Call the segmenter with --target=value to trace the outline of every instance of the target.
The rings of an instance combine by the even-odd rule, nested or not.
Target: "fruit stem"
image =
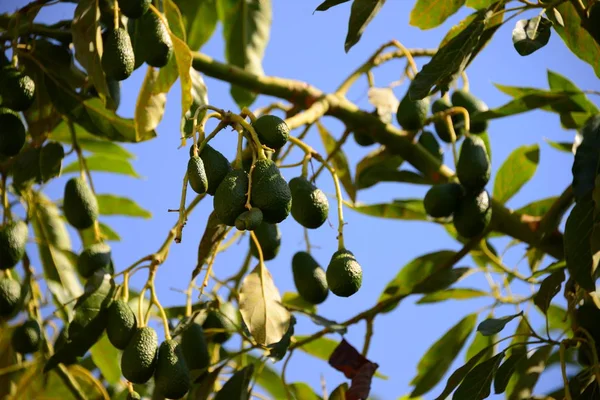
[[[243,167],[242,157],[243,155],[243,140],[244,136],[243,134],[243,130],[240,128],[238,131],[238,137],[237,146],[236,157],[233,165],[234,169],[242,169]]]
[[[143,312],[143,307],[144,295],[147,289],[147,288],[146,284],[142,289],[139,296],[138,305],[138,323],[139,327],[143,327],[146,325],[145,320],[145,318]]]
[[[119,27],[119,8],[118,1],[116,0],[114,0],[114,30],[117,30]]]
[[[129,272],[124,272],[123,277],[122,298],[124,302],[128,302],[129,298]]]
[[[253,160],[248,175],[248,190],[246,194],[246,198],[247,198],[245,205],[245,207],[249,210],[252,208],[251,201],[252,176],[256,163],[256,153],[252,151]]]
[[[469,80],[466,71],[463,71],[461,74],[462,81],[463,83],[462,90],[466,92],[469,92],[469,88],[470,88],[469,84]]]
[[[248,116],[250,119],[253,124],[257,119],[257,118],[251,110],[244,106],[240,114],[243,117]]]
[[[445,117],[445,121],[449,134],[450,134],[452,151],[453,157],[454,167],[456,171],[457,168],[458,158],[458,154],[456,144],[457,139],[455,130],[454,129],[452,120],[451,116],[446,115],[448,116]]]
[[[561,371],[563,382],[564,384],[565,400],[572,400],[572,399],[569,387],[569,382],[566,369],[565,354],[566,347],[564,343],[565,342],[561,342],[559,351]]]
[[[392,40],[391,42],[393,46],[399,48],[406,58],[408,63],[410,64],[412,70],[415,75],[418,73],[418,69],[410,51],[400,42],[397,40]]]
[[[286,149],[284,153],[280,156],[278,160],[278,161],[280,165],[284,160],[290,154],[292,149],[293,149],[293,145],[289,145]],[[314,123],[308,123],[310,124],[306,124],[304,129],[303,130],[297,138],[299,140],[303,140],[304,138],[308,133],[313,124]]]
[[[291,350],[288,355],[285,361],[284,362],[281,373],[281,380],[284,387],[286,391],[286,396],[288,400],[294,399],[293,398],[293,397],[288,384],[286,382],[286,373],[288,365],[294,352],[295,351]]]
[[[151,296],[151,300],[146,317],[146,322],[149,315],[150,310],[153,305],[157,307],[159,311],[162,320],[164,331],[165,336],[165,340],[171,340],[171,335],[170,335],[168,319],[165,312],[156,295],[154,283],[155,276],[158,265],[159,264],[155,264],[151,266],[148,280],[147,284],[149,288]]]
[[[223,241],[229,232],[232,228],[233,227],[229,227],[226,231],[225,233],[217,244],[216,248],[211,256],[211,258],[207,266],[207,270],[202,285],[200,289],[200,295],[201,297],[204,293],[204,288],[208,286],[208,280],[209,280],[216,257],[216,255],[220,252],[219,247],[219,246]]]
[[[94,194],[96,194],[91,174],[88,167],[80,147],[79,147],[76,135],[76,132],[73,121],[70,119],[66,119],[67,125],[68,125],[71,137],[73,149],[74,149],[77,155],[79,163],[80,171],[80,177],[84,180],[86,180],[86,176],[91,189]]]
[[[307,251],[309,253],[311,253],[311,246],[309,238],[309,233],[307,228],[305,226],[304,231],[304,237],[306,245]]]
[[[188,180],[188,175],[186,170],[185,176],[184,174],[181,196],[178,217],[176,232],[174,240],[176,243],[180,243],[182,239],[182,234],[183,228],[185,224],[185,205],[187,192]]]
[[[266,159],[266,156],[264,152],[263,147],[254,128],[242,117],[236,114],[228,112],[225,119],[238,124],[242,126],[244,129],[250,133],[252,141],[254,142],[258,155],[259,160]]]
[[[2,196],[3,218],[3,224],[6,224],[9,220],[10,210],[10,206],[8,200],[7,179],[7,175],[4,173],[2,173],[2,186],[1,188],[2,192]]]
[[[193,289],[195,285],[195,283],[196,277],[193,277],[188,285],[188,287],[186,291],[186,301],[185,316],[187,317],[191,316],[192,312],[192,299]]]
[[[195,155],[199,155],[208,142],[212,139],[223,129],[227,126],[227,123],[221,121],[213,131],[205,138],[203,138],[199,145],[197,147],[197,154],[193,154]],[[217,115],[215,114],[210,114],[213,115]]]
[[[252,239],[256,247],[260,264],[262,265],[260,266],[264,265],[264,263],[263,252],[259,242],[254,231],[249,231]],[[262,272],[261,274],[261,280],[262,278]],[[262,266],[261,269],[262,271]]]

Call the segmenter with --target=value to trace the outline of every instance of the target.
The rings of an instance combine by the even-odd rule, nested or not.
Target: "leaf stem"
[[[572,399],[569,387],[569,383],[566,369],[565,352],[565,346],[564,342],[561,342],[559,351],[561,371],[563,382],[564,384],[565,400],[572,400]]]
[[[182,239],[182,233],[185,223],[185,208],[186,198],[188,183],[188,174],[186,169],[186,173],[184,175],[181,193],[180,206],[179,205],[178,219],[175,237],[174,240],[176,243],[180,243]]]
[[[366,325],[366,330],[364,343],[362,351],[362,355],[366,358],[369,349],[373,333],[373,323],[374,317],[370,318],[365,319]]]
[[[326,161],[327,162],[331,161],[340,150],[345,143],[349,136],[352,132],[350,129],[346,129],[340,138],[336,143],[335,147],[332,150],[327,156]],[[325,166],[323,163],[315,173],[312,178],[313,181],[317,179],[317,178],[321,172],[325,167]]]

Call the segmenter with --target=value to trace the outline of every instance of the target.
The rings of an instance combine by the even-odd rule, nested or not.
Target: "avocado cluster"
[[[470,131],[466,131],[464,116],[461,114],[451,116],[452,125],[455,135],[457,141],[467,133],[474,134],[480,134],[485,132],[489,126],[487,120],[481,121],[473,122],[473,118],[479,113],[486,112],[489,108],[483,101],[467,91],[460,89],[453,92],[450,98],[442,97],[434,101],[431,106],[431,110],[432,114],[443,112],[453,107],[462,107],[466,109],[469,115],[470,123]],[[434,125],[437,136],[443,141],[447,143],[451,143],[452,139],[448,124],[443,118],[434,118]]]

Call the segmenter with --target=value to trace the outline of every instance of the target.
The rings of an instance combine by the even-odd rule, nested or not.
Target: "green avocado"
[[[225,177],[232,169],[231,165],[227,159],[223,154],[216,150],[208,144],[205,144],[200,155],[200,157],[203,162],[208,184],[207,193],[214,196],[218,187]],[[192,157],[194,145],[190,146],[190,157]]]
[[[419,138],[418,143],[422,146],[431,154],[440,161],[442,161],[444,154],[443,150],[434,135],[434,134],[429,131],[423,131]]]
[[[23,354],[30,354],[39,350],[41,343],[41,329],[37,320],[29,319],[17,327],[13,332],[11,339],[12,348],[18,353]]]
[[[122,300],[115,300],[109,308],[107,312],[107,323],[106,330],[108,338],[112,345],[117,349],[124,350],[128,345],[136,330],[137,322],[135,314],[127,303]]]
[[[463,107],[468,111],[470,119],[470,133],[482,133],[486,131],[488,126],[488,121],[474,122],[472,120],[478,113],[487,111],[489,108],[484,102],[470,93],[463,90],[455,90],[451,97],[453,105],[457,107]],[[457,119],[459,125],[464,126],[464,118],[461,114]]]
[[[356,143],[360,146],[365,147],[373,145],[375,142],[371,136],[366,130],[362,129],[358,129],[353,132],[353,136]]]
[[[266,146],[274,150],[278,150],[284,146],[289,138],[290,130],[288,126],[284,120],[274,115],[264,115],[259,117],[256,121],[252,123],[252,126],[256,132],[261,143]]]
[[[51,179],[60,176],[62,169],[62,161],[65,155],[64,148],[60,143],[52,141],[48,141],[40,150],[39,158],[40,172],[43,182],[47,182]]]
[[[0,270],[12,269],[23,257],[25,252],[25,247],[27,242],[29,231],[27,224],[20,220],[9,222],[3,226],[0,226]]]
[[[183,354],[180,344],[176,341],[171,339],[161,343],[158,353],[154,377],[155,385],[157,392],[169,399],[179,399],[186,395],[190,388],[191,384],[190,375]]]
[[[230,226],[235,226],[235,222],[239,215],[246,211],[247,194],[249,181],[248,176],[243,170],[236,169],[229,172],[220,184],[215,193],[213,200],[214,210],[219,220],[224,224]]]
[[[342,249],[335,252],[332,256],[327,268],[326,275],[327,283],[331,292],[340,297],[349,297],[356,293],[360,288],[362,284],[362,269],[352,252],[346,249]]]
[[[121,367],[123,376],[132,383],[143,384],[147,382],[153,375],[155,371],[157,358],[158,346],[158,337],[156,332],[152,327],[145,327],[137,328],[129,343],[124,350],[121,359]]]
[[[259,242],[263,255],[263,260],[268,261],[274,259],[277,255],[279,251],[281,243],[281,233],[277,224],[270,224],[263,221],[254,231],[258,242]],[[249,237],[252,256],[258,259],[258,251],[251,237]]]
[[[125,28],[118,28],[116,29],[108,29],[103,36],[103,43],[104,49],[101,62],[104,71],[107,77],[119,81],[125,80],[130,76],[134,69],[135,62],[135,58],[129,34]]]
[[[20,306],[21,288],[21,284],[17,280],[9,279],[4,277],[0,279],[0,318],[5,317],[10,317],[14,315]]]
[[[252,171],[251,192],[251,206],[260,208],[263,213],[263,221],[273,224],[281,222],[286,219],[290,212],[292,204],[292,197],[290,188],[273,161],[268,159],[264,159],[256,162]]]
[[[151,3],[151,0],[119,0],[118,3],[120,11],[128,18],[135,19],[140,17],[147,12]]]
[[[252,208],[251,210],[245,211],[236,218],[235,224],[236,228],[241,231],[247,230],[252,231],[256,229],[262,223],[263,219],[263,215],[262,211],[258,208]]]
[[[9,66],[1,69],[0,72],[0,103],[2,107],[6,107],[15,111],[26,111],[32,106],[35,96],[36,88],[35,83],[31,78],[14,67]]]
[[[78,258],[77,264],[77,268],[80,275],[85,278],[89,278],[91,276],[97,271],[101,269],[110,269],[111,259],[111,250],[110,246],[104,243],[96,243],[88,247],[82,251]]]
[[[202,159],[198,156],[191,156],[188,162],[187,169],[188,178],[190,186],[195,192],[199,194],[205,194],[208,188],[208,183],[207,176]]]
[[[21,151],[26,140],[26,132],[25,127],[20,117],[13,111],[7,108],[0,108],[0,156],[11,157],[16,155]]]
[[[292,269],[295,287],[302,298],[312,304],[319,304],[325,301],[328,295],[329,291],[327,283],[326,272],[308,252],[300,251],[295,254],[292,259]]]
[[[129,21],[129,30],[132,40],[136,62],[135,66],[136,68],[144,62],[153,67],[160,68],[166,66],[172,56],[173,50],[173,46],[169,31],[161,19],[153,11],[144,13],[139,19]]]
[[[433,185],[426,194],[423,201],[425,210],[428,215],[434,218],[441,218],[450,217],[456,210],[463,195],[463,189],[461,185],[457,183],[445,183]]]
[[[70,179],[66,184],[64,192],[63,203],[63,211],[66,219],[73,227],[79,230],[83,230],[92,226],[98,217],[99,210],[97,200],[87,183],[80,177],[76,177]]]
[[[185,361],[191,373],[192,372],[197,371],[198,375],[208,372],[207,368],[210,364],[210,357],[206,339],[203,328],[200,324],[193,322],[184,331],[181,336],[181,347]]]
[[[417,131],[423,127],[427,118],[429,106],[429,99],[425,98],[420,100],[411,100],[407,92],[400,102],[397,111],[396,118],[402,129],[409,131]]]
[[[468,239],[482,234],[489,224],[492,216],[492,209],[489,195],[486,190],[482,190],[478,193],[469,193],[463,197],[454,213],[453,224],[459,235]]]
[[[436,118],[434,121],[434,126],[437,136],[443,141],[447,143],[452,143],[451,135],[445,120]],[[444,98],[437,98],[432,104],[431,108],[432,114],[434,114],[445,111],[449,109],[453,106],[450,102]],[[464,135],[464,128],[458,124],[457,116],[452,116],[451,118],[457,141]]]
[[[461,184],[467,189],[477,191],[485,187],[489,180],[491,175],[491,165],[484,141],[479,137],[471,135],[466,137],[461,147],[456,169],[457,176]]]
[[[329,202],[324,192],[318,188],[304,177],[300,176],[294,178],[289,182],[289,186],[292,196],[291,214],[296,221],[301,225],[309,229],[315,229],[320,227],[327,220],[329,209]]]
[[[213,309],[209,310],[203,323],[202,326],[208,340],[216,343],[223,344],[231,338],[233,332],[237,330],[236,326],[239,325],[239,319],[237,311],[231,303],[221,303],[217,310]]]

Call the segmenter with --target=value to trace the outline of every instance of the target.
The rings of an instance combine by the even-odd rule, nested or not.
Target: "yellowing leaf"
[[[164,113],[166,102],[166,94],[161,92],[157,93],[153,91],[159,75],[159,70],[149,66],[138,95],[134,114],[134,118],[136,137],[143,137],[149,132],[154,130],[158,125],[162,119]]]

